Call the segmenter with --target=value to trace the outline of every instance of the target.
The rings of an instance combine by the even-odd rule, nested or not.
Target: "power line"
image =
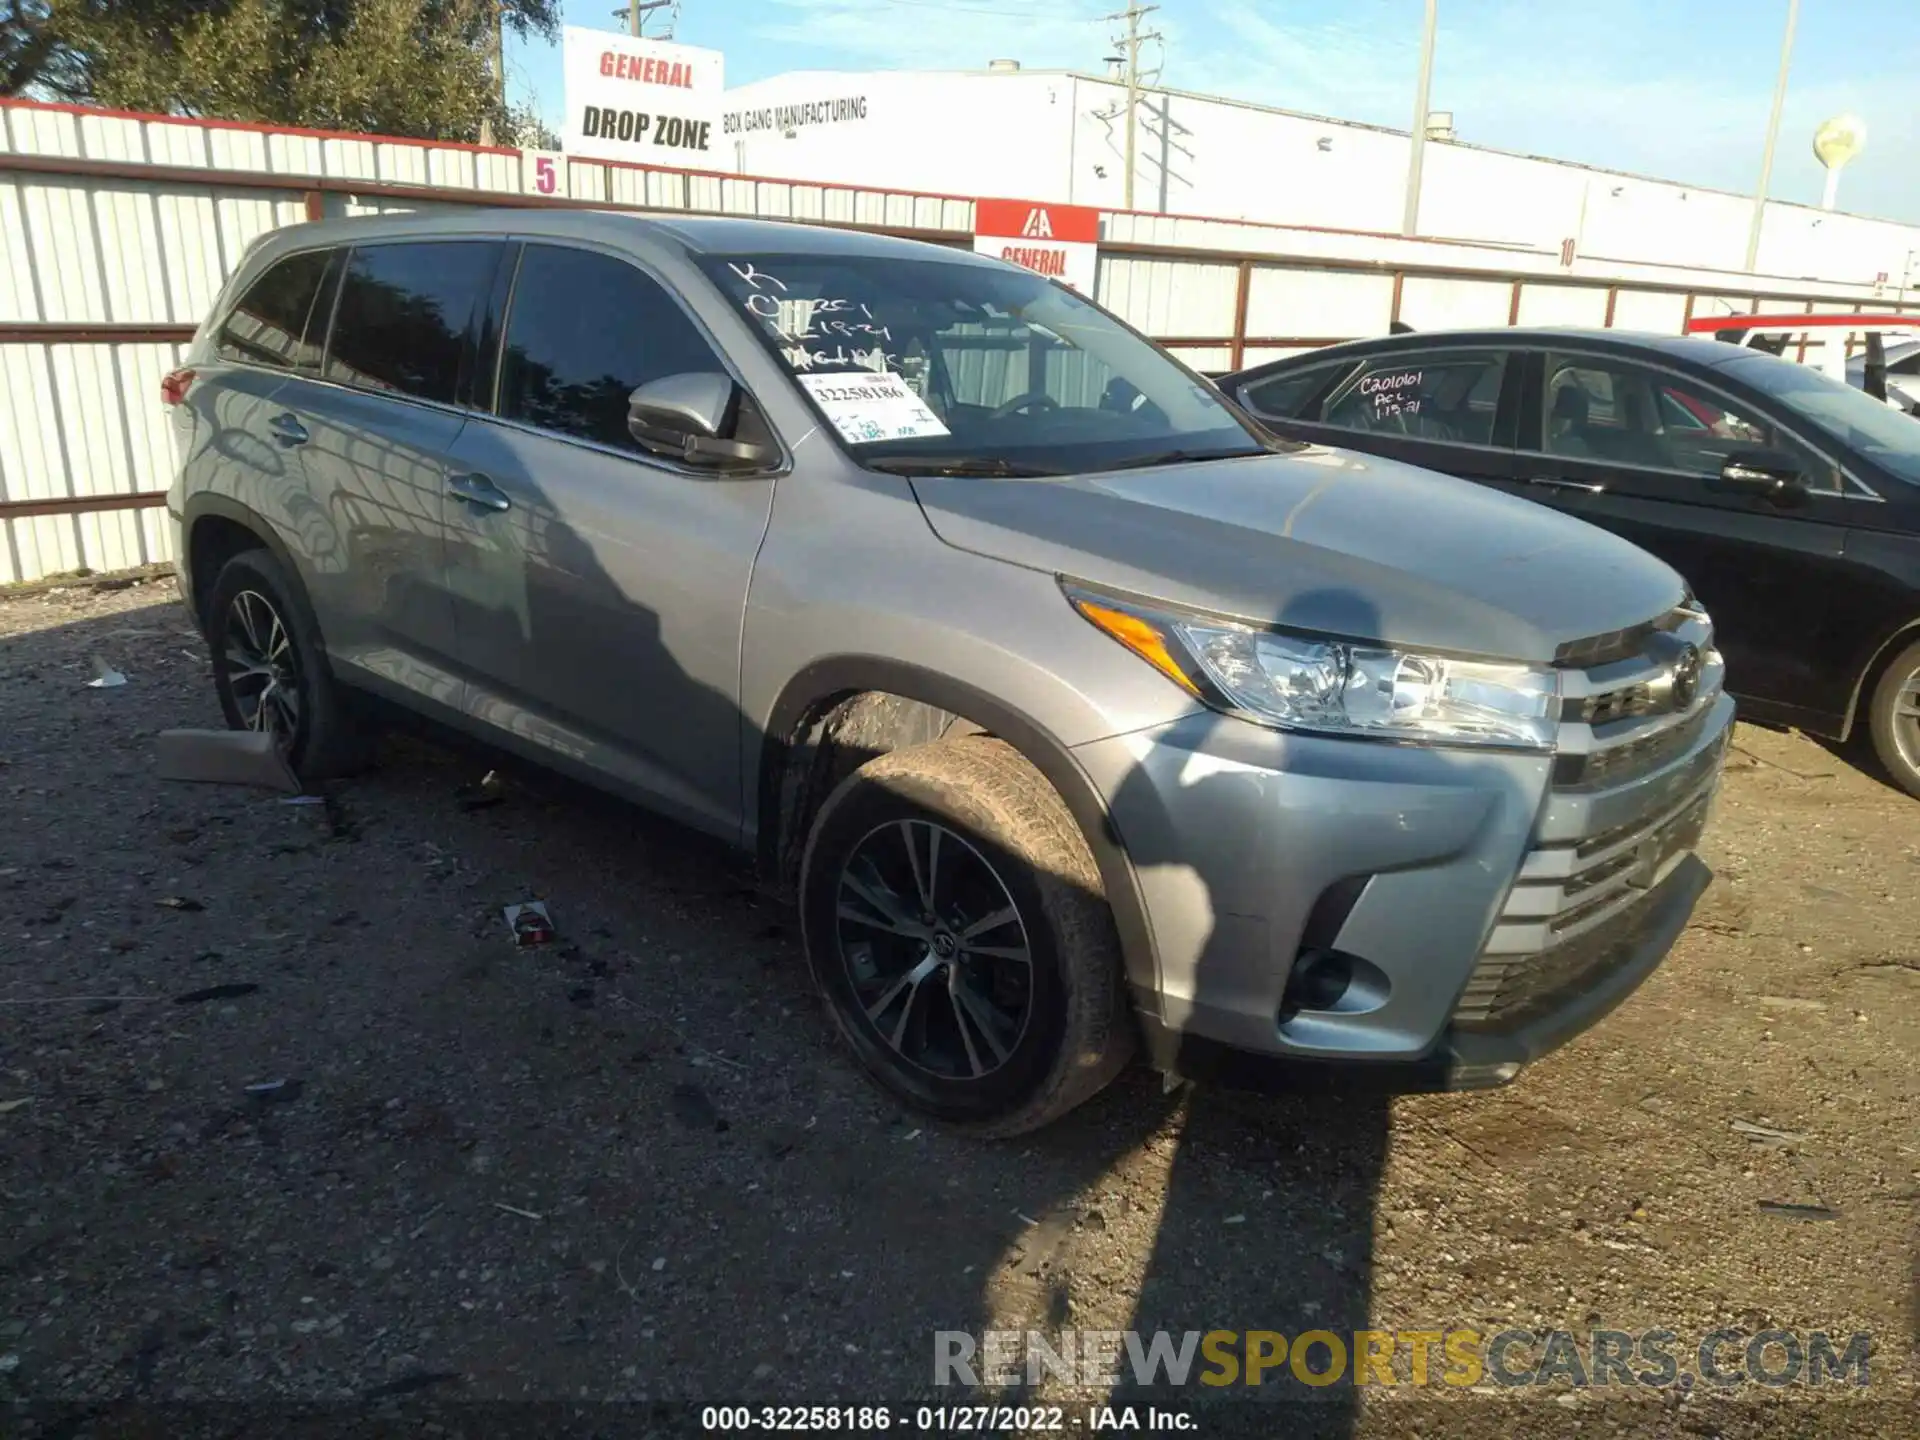
[[[670,8],[667,33],[657,38],[670,39],[672,34],[672,23],[678,8],[674,0],[628,0],[627,4],[613,12],[614,18],[625,18],[629,27],[629,34],[638,39],[642,34],[644,16],[649,12]]]

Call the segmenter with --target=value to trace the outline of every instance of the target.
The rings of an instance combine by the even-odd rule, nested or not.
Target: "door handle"
[[[511,508],[511,499],[484,474],[474,472],[450,476],[447,483],[447,495],[473,505],[497,512],[503,512]]]
[[[1607,487],[1601,483],[1580,482],[1548,477],[1526,477],[1526,483],[1545,488],[1589,494],[1603,494]]]
[[[273,417],[269,422],[269,427],[281,447],[290,448],[305,444],[309,438],[308,431],[296,416],[289,411]]]

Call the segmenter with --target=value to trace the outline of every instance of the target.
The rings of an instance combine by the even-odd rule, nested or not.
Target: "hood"
[[[1540,505],[1392,460],[1315,446],[1300,452],[1060,478],[915,477],[912,485],[936,534],[951,546],[1020,565],[1246,620],[1405,646],[1469,652],[1518,660],[1551,661],[1559,644],[1634,626],[1663,614],[1683,598],[1685,584],[1667,565],[1618,537]]]

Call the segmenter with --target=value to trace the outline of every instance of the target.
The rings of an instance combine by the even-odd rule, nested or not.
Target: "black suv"
[[[1844,741],[1863,725],[1895,781],[1920,796],[1920,422],[1805,365],[1713,341],[1602,331],[1509,329],[1405,334],[1335,346],[1228,375],[1219,385],[1278,434],[1387,455],[1547,504],[1623,535],[1679,569],[1714,618],[1733,691],[1745,716]]]

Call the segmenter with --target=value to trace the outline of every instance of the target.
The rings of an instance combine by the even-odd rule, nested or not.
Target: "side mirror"
[[[1797,462],[1792,456],[1776,450],[1745,450],[1731,453],[1725,458],[1714,488],[1726,493],[1755,496],[1784,508],[1804,504],[1808,495],[1806,481]]]
[[[700,372],[666,376],[638,387],[629,394],[628,429],[635,440],[651,453],[717,469],[757,469],[771,464],[779,457],[776,449],[768,444],[733,437],[743,395],[731,377],[720,373]]]

